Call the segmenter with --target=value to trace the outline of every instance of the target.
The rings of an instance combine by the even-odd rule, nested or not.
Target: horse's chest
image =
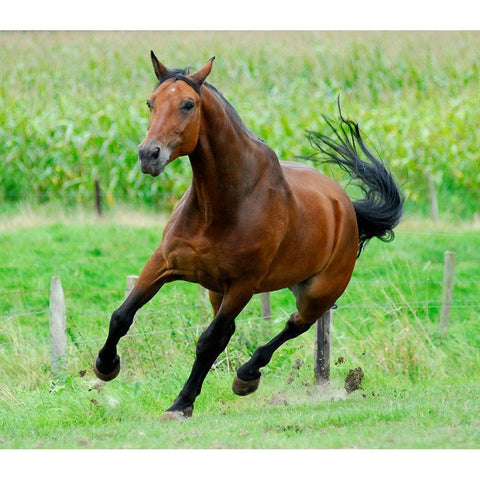
[[[214,243],[210,241],[202,235],[168,235],[162,243],[162,250],[165,258],[170,268],[177,271],[195,274],[202,270],[206,270],[213,273],[215,263],[213,259],[218,256],[217,249]]]
[[[232,279],[237,278],[256,268],[258,255],[253,246],[244,247],[227,236],[213,238],[203,233],[189,236],[167,235],[162,243],[162,250],[165,258],[170,268],[180,273],[186,280],[198,282],[203,284],[214,281],[222,284]]]

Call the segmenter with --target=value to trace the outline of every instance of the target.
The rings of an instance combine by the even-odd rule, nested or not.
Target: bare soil
[[[364,377],[364,373],[361,367],[357,367],[356,369],[350,370],[345,380],[345,389],[347,393],[351,393],[356,390],[363,389],[362,385],[362,381]]]

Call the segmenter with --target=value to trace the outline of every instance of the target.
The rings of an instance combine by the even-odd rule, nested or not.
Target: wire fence
[[[414,301],[412,302],[368,303],[348,304],[335,306],[335,311],[350,310],[373,310],[377,309],[385,311],[392,310],[396,311],[417,309],[419,310],[442,309],[442,301]],[[149,336],[157,336],[169,334],[173,332],[197,331],[198,332],[208,327],[209,322],[192,325],[181,325],[170,328],[162,328],[139,332],[130,332],[126,335],[130,338]],[[276,324],[287,320],[290,314],[286,312],[281,312],[269,317],[261,316],[241,316],[235,322],[240,323],[251,323],[266,320],[273,320]],[[109,317],[112,312],[104,311],[85,311],[67,310],[67,320],[71,328],[76,328],[74,320],[75,316],[104,317]],[[48,333],[47,331],[43,340],[29,339],[21,343],[22,350],[45,350],[50,348]],[[0,316],[0,320],[5,320],[50,314],[50,309],[18,313]],[[451,303],[450,308],[454,309],[480,311],[480,303],[456,301]],[[106,337],[100,337],[77,340],[68,340],[70,346],[89,344],[101,344]],[[170,307],[206,308],[206,304],[190,303],[186,302],[180,303],[173,301],[169,303]],[[144,317],[168,315],[172,312],[166,308],[150,310],[142,315]],[[0,342],[0,349],[11,349],[19,343],[15,341]]]
[[[182,326],[138,332],[129,332],[127,335],[128,338],[132,338],[148,336],[158,336],[168,334],[174,332],[184,332],[190,330],[201,330],[208,327],[209,323],[200,323],[196,325]],[[21,345],[22,350],[28,350],[49,349],[50,347],[48,336],[47,336],[42,340],[29,340]],[[68,342],[70,346],[89,344],[95,343],[98,344],[105,341],[105,336],[79,340],[71,340]],[[250,317],[237,319],[236,322],[252,322],[254,321],[265,320],[265,317]],[[0,348],[8,348],[8,345],[12,347],[18,343],[11,341],[13,342],[0,342]],[[277,316],[276,319],[287,319],[287,315],[283,316]],[[166,313],[163,311],[158,311],[155,313]]]
[[[445,316],[445,277],[447,269],[447,254],[454,257],[453,252],[445,252],[445,269],[443,281],[430,278],[420,281],[396,281],[392,284],[378,279],[354,280],[350,283],[364,285],[369,290],[373,286],[390,287],[397,289],[406,285],[417,291],[414,299],[407,301],[403,292],[399,298],[404,301],[393,300],[364,302],[342,303],[331,308],[340,311],[357,311],[382,310],[385,314],[404,310],[415,313],[434,310],[441,311],[441,316]],[[171,316],[172,312],[176,312],[172,321],[177,321],[178,312],[183,308],[199,310],[199,314],[196,323],[192,324],[190,319],[181,321],[175,326],[156,328],[133,329],[127,334],[129,338],[168,336],[172,337],[173,332],[180,333],[191,332],[191,340],[195,340],[203,329],[207,328],[212,315],[207,313],[207,300],[202,289],[198,296],[197,302],[190,302],[176,294],[162,298],[162,309],[150,307],[138,313],[144,320],[154,316]],[[42,338],[22,338],[18,334],[11,340],[0,331],[0,336],[7,341],[0,341],[0,352],[6,353],[14,351],[22,354],[27,351],[45,352],[49,350],[52,359],[52,308],[52,293],[54,276],[50,290],[45,289],[27,290],[22,289],[0,290],[0,299],[15,296],[40,296],[45,300],[50,293],[50,301],[48,308],[38,308],[22,312],[16,311],[0,316],[0,327],[12,320],[50,316],[50,332],[46,331]],[[92,338],[83,338],[81,331],[84,326],[74,319],[86,316],[100,318],[108,317],[111,313],[104,310],[81,310],[65,307],[65,294],[69,298],[77,296],[100,295],[104,297],[106,292],[115,297],[125,296],[125,289],[88,287],[81,290],[73,289],[63,291],[60,283],[61,294],[63,305],[63,316],[69,327],[64,326],[63,341],[65,353],[73,347],[87,346],[95,344],[101,346],[105,339],[105,335]],[[478,312],[480,305],[476,298],[463,297],[452,301],[451,292],[447,307],[446,328],[448,330],[448,317],[450,310],[469,310]],[[241,323],[253,323],[270,318],[275,323],[288,320],[290,313],[281,309],[274,315],[264,313],[260,316],[249,314],[243,314],[235,321]],[[442,287],[443,293],[442,300],[431,298],[423,298],[418,293],[420,287]],[[480,284],[480,279],[463,279],[454,283],[457,288]],[[271,312],[270,297],[268,297],[268,312]],[[126,278],[128,287],[131,278]],[[450,275],[453,279],[453,265]],[[262,297],[262,309],[264,303]]]

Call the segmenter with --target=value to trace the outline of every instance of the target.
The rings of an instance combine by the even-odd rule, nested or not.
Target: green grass
[[[0,101],[0,150],[2,157],[0,176],[0,199],[9,204],[27,198],[37,203],[54,200],[71,205],[92,203],[94,179],[100,178],[106,206],[126,202],[163,208],[174,204],[191,180],[187,159],[175,161],[157,182],[142,175],[137,165],[137,146],[145,135],[148,117],[145,100],[156,83],[148,55],[153,48],[168,67],[200,66],[214,54],[217,58],[209,80],[225,94],[254,133],[262,137],[284,160],[313,153],[305,138],[305,129],[322,130],[326,128],[322,114],[337,118],[337,96],[341,97],[344,114],[358,121],[400,181],[407,196],[409,211],[426,214],[430,208],[426,175],[432,173],[437,188],[442,217],[450,219],[461,218],[470,220],[477,211],[480,179],[476,131],[472,126],[479,123],[480,79],[479,72],[480,32],[0,32]],[[1,211],[12,207],[1,205]]]
[[[478,247],[479,161],[475,125],[479,124],[479,32],[0,32],[0,153],[0,409],[0,448],[480,448],[478,390],[480,383],[479,258]],[[406,196],[407,217],[390,246],[374,240],[360,258],[347,291],[337,303],[332,330],[331,392],[324,393],[313,384],[314,330],[284,345],[264,369],[260,390],[250,397],[237,398],[230,389],[235,371],[261,345],[278,333],[295,306],[289,291],[272,293],[273,320],[261,320],[259,300],[255,297],[238,318],[236,334],[208,376],[191,420],[183,423],[159,423],[159,419],[180,390],[191,368],[197,338],[212,317],[196,286],[180,282],[168,285],[141,311],[128,336],[121,341],[122,373],[99,392],[92,388],[92,362],[104,341],[111,312],[123,301],[126,275],[137,274],[159,242],[166,216],[191,179],[187,158],[174,161],[158,180],[142,175],[137,165],[137,146],[145,134],[149,114],[144,102],[155,82],[148,56],[151,48],[167,66],[201,65],[214,54],[217,58],[209,81],[224,92],[251,130],[271,145],[283,160],[311,154],[304,131],[325,129],[322,114],[337,117],[337,98],[340,94],[344,114],[356,120],[391,167]],[[67,300],[68,348],[65,374],[53,382],[49,364],[49,283],[53,275],[60,275]],[[442,338],[438,329],[445,250],[456,251],[455,289],[448,335]],[[433,174],[443,224],[433,224],[425,219],[430,209],[426,175]],[[365,373],[363,389],[346,396],[343,383],[349,370],[360,366]],[[100,178],[106,215],[100,222],[93,215],[93,182]],[[341,179],[339,171],[325,172]]]
[[[107,386],[100,394],[88,391],[88,381],[74,381],[62,390],[50,394],[47,389],[11,401],[2,409],[6,419],[2,424],[4,447],[11,448],[250,448],[390,448],[480,448],[480,410],[476,397],[479,385],[473,381],[453,385],[449,382],[439,383],[434,387],[415,385],[400,391],[392,385],[353,393],[347,398],[326,395],[313,389],[299,385],[287,385],[278,379],[267,378],[261,390],[248,400],[236,397],[229,392],[230,378],[216,377],[206,382],[203,394],[208,400],[202,400],[194,417],[186,422],[159,422],[160,408],[168,403],[165,398],[166,389],[161,387],[165,380],[137,382],[133,384],[120,380]],[[18,413],[20,408],[24,413],[21,417]]]
[[[358,262],[351,284],[338,303],[332,330],[332,390],[328,393],[319,390],[313,383],[313,330],[283,346],[264,370],[259,391],[247,398],[236,397],[230,389],[235,370],[256,348],[279,332],[295,305],[288,290],[272,294],[273,320],[260,320],[259,301],[255,297],[239,317],[235,336],[209,376],[197,401],[193,419],[183,423],[159,423],[163,411],[169,407],[189,374],[197,337],[212,316],[198,295],[197,286],[179,282],[167,286],[139,313],[137,321],[119,347],[123,365],[120,377],[99,391],[92,389],[92,362],[105,337],[110,314],[123,299],[126,275],[137,274],[159,241],[163,221],[149,215],[124,213],[99,221],[78,209],[55,217],[47,207],[47,215],[3,216],[0,238],[0,447],[10,448],[480,448],[479,404],[476,400],[480,378],[480,328],[477,293],[479,281],[478,226],[464,224],[435,226],[424,221],[408,220],[400,227],[393,245],[372,241]],[[61,276],[66,297],[69,346],[65,376],[52,384],[48,348],[48,306],[50,276]],[[444,250],[454,249],[457,253],[454,299],[448,336],[441,338],[438,328]],[[361,366],[365,373],[363,389],[346,396],[343,383],[349,370]]]

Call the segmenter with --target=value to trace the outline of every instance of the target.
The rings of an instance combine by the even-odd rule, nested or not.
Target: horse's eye
[[[181,105],[181,109],[184,111],[189,112],[189,111],[193,110],[194,106],[194,102],[191,100],[187,100]]]
[[[151,111],[152,108],[152,105],[150,101],[147,99],[146,103],[148,107]]]

